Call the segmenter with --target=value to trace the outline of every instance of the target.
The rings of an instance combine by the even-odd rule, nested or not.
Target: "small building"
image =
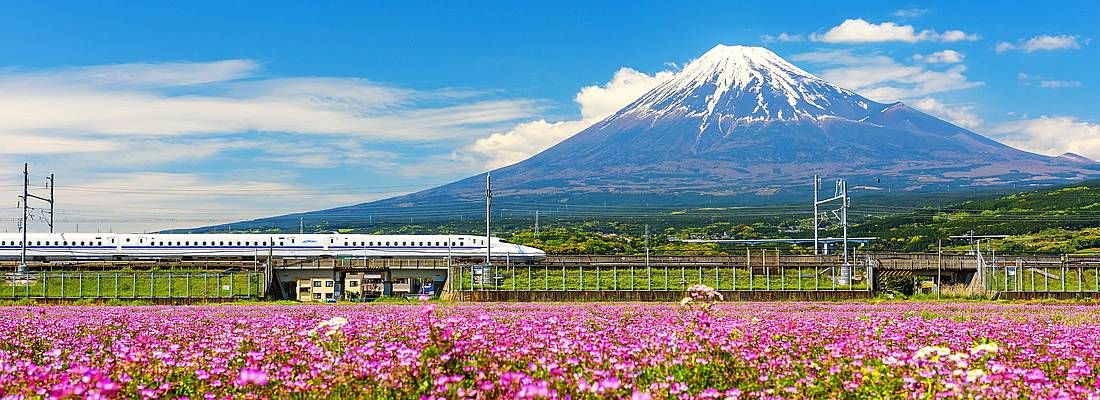
[[[331,301],[336,298],[337,294],[336,286],[337,282],[331,278],[301,278],[296,281],[296,300],[304,302],[314,302]],[[337,300],[356,300],[368,297],[375,292],[381,292],[381,274],[374,274],[353,273],[345,275],[343,282],[344,286],[342,291],[343,297]]]
[[[311,302],[333,301],[335,298],[335,280],[326,278],[314,278],[310,279],[299,279],[297,282],[297,300],[304,302]]]

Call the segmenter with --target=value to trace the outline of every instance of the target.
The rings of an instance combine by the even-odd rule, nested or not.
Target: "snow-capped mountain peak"
[[[698,118],[700,131],[715,123],[720,127],[739,123],[775,120],[816,120],[826,116],[857,120],[885,107],[855,93],[829,83],[797,67],[766,48],[760,47],[718,45],[688,64],[671,78],[647,93],[613,117],[626,117],[647,120],[658,120],[666,118]]]
[[[759,47],[717,46],[612,116],[523,161],[492,171],[496,199],[523,207],[542,207],[556,203],[568,213],[570,205],[616,204],[630,206],[670,205],[677,208],[710,207],[718,205],[803,204],[809,195],[807,182],[816,174],[847,179],[852,186],[874,186],[891,192],[956,192],[1057,183],[1100,177],[1100,163],[1072,154],[1052,158],[1015,149],[899,103],[885,104],[873,102],[803,71],[768,50]],[[307,219],[337,212],[343,215],[384,215],[405,207],[474,202],[484,197],[484,175],[477,175],[447,185],[381,201],[307,214]],[[276,222],[297,226],[300,214],[252,222],[252,226],[267,227]]]

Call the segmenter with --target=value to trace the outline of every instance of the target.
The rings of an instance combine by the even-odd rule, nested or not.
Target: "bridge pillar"
[[[338,300],[344,300],[344,284],[345,272],[343,271],[334,270],[334,298]]]
[[[383,287],[382,294],[384,296],[389,297],[393,296],[393,282],[392,275],[391,271],[387,270],[382,272],[382,283]]]

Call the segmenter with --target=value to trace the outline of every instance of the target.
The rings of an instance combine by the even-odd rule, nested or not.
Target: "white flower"
[[[348,322],[346,318],[337,316],[322,322],[316,327],[308,331],[312,335],[316,334],[323,329],[326,336],[332,336],[341,330]]]
[[[996,353],[1000,350],[996,343],[982,343],[973,348],[972,351],[973,354],[978,354],[984,352],[992,353]]]
[[[929,358],[932,356],[945,356],[952,353],[949,348],[943,347],[932,346],[928,346],[920,349],[915,353],[913,358],[918,359],[922,359]]]
[[[984,371],[980,369],[974,369],[968,371],[966,375],[966,382],[974,382],[981,378],[981,377],[985,375]]]
[[[700,284],[696,284],[688,288],[689,296],[694,299],[707,302],[711,302],[724,300],[723,296],[714,289],[706,285]]]

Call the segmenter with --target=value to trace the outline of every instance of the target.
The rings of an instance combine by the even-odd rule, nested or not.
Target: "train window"
[[[284,246],[284,242],[280,241],[279,244],[279,246]]]
[[[41,246],[41,242],[36,242],[37,247],[38,246]]]
[[[241,246],[241,242],[237,241],[239,242],[236,242],[236,246]]]
[[[464,242],[459,242],[459,246],[461,247],[464,246]]]
[[[85,246],[85,242],[81,241],[83,242],[80,242],[80,246]]]
[[[267,246],[267,245],[266,241],[263,241],[262,244],[262,246]]]
[[[374,246],[374,243],[373,242],[369,242],[369,246]]]
[[[130,242],[130,238],[126,238],[126,242]]]
[[[185,241],[184,244],[186,246],[190,246],[190,242],[189,241]]]
[[[402,246],[407,246],[407,242],[402,242]]]
[[[385,246],[389,246],[390,244],[391,243],[387,241],[386,243],[385,241]]]
[[[97,243],[99,244],[97,245],[102,246],[103,242],[101,241]]]
[[[344,241],[346,242],[343,242],[344,247],[345,246],[348,246],[348,242]]]

